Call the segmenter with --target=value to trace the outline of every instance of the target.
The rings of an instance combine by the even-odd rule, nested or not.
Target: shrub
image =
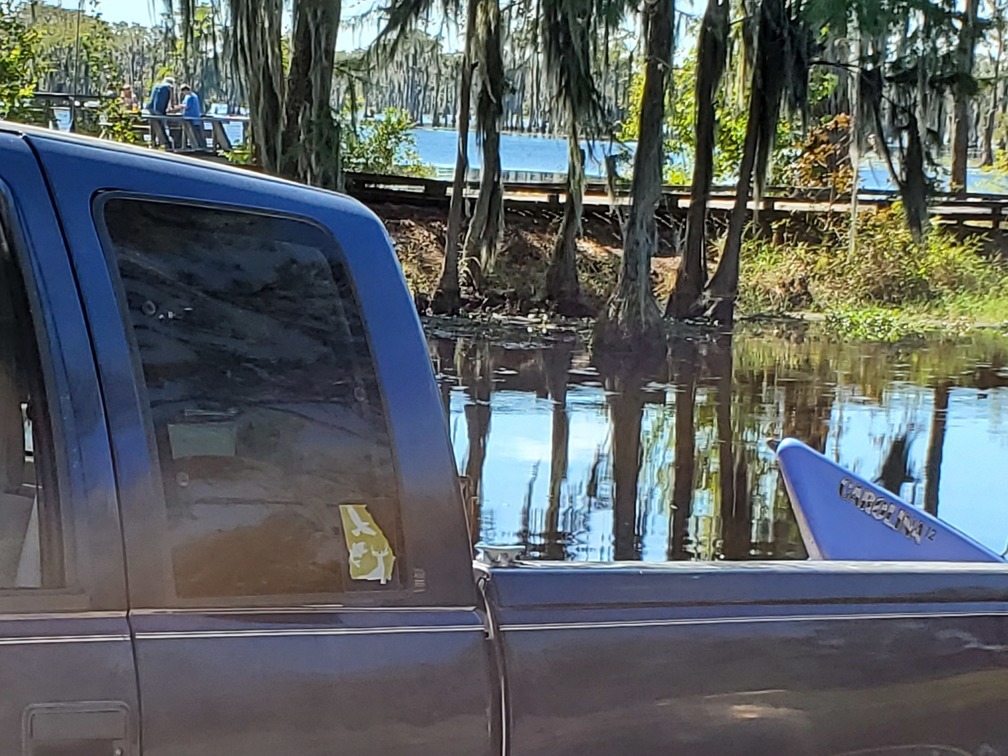
[[[852,252],[845,232],[836,238],[834,254],[824,256],[818,265],[817,286],[822,290],[817,298],[826,303],[872,304],[897,306],[928,301],[964,291],[975,291],[993,284],[995,271],[993,265],[981,258],[979,238],[973,237],[962,241],[943,229],[933,229],[922,244],[915,243],[904,222],[901,209],[895,207],[864,215],[859,221],[856,246]]]
[[[781,170],[783,180],[796,187],[827,187],[837,194],[849,193],[853,185],[854,174],[850,160],[850,117],[846,114],[840,114],[811,129],[806,137],[796,158]]]
[[[432,169],[420,160],[412,130],[415,125],[406,112],[393,108],[388,108],[378,117],[367,119],[358,124],[355,132],[348,119],[344,120],[341,132],[343,136],[343,166],[346,171],[423,176],[433,174]]]
[[[864,214],[859,218],[856,247],[851,251],[846,224],[826,223],[818,229],[818,239],[787,240],[776,244],[763,239],[749,239],[743,250],[740,300],[746,310],[777,311],[807,308],[824,311],[846,308],[931,306],[970,294],[988,296],[1008,285],[1004,271],[995,263],[983,257],[979,237],[962,239],[940,228],[933,229],[921,244],[915,242],[906,227],[901,208],[897,207]]]
[[[797,242],[790,246],[776,244],[764,239],[753,239],[746,242],[743,249],[740,278],[740,300],[745,310],[764,312],[785,312],[809,308],[813,303],[809,286],[815,255],[805,242]]]

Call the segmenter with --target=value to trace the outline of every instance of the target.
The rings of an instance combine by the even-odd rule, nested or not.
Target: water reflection
[[[1008,486],[1008,352],[1003,341],[991,337],[956,343],[935,343],[912,348],[840,344],[801,333],[782,335],[752,331],[678,341],[657,353],[632,359],[590,354],[569,340],[534,349],[469,340],[431,339],[430,352],[441,381],[458,466],[464,482],[474,542],[523,543],[533,558],[587,560],[804,559],[804,548],[766,438],[792,435],[1001,551],[1008,540],[1005,491]]]

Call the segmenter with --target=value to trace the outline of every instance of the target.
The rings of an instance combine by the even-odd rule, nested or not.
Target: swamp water
[[[732,335],[684,337],[658,353],[633,357],[593,355],[575,341],[554,340],[536,345],[429,334],[430,351],[441,389],[459,472],[464,478],[474,542],[524,545],[527,557],[586,561],[802,559],[806,554],[767,439],[793,435],[860,474],[877,481],[912,504],[932,512],[999,553],[1008,547],[1008,339],[982,334],[954,341],[937,340],[905,345],[836,342],[807,329],[791,332],[748,326]]]

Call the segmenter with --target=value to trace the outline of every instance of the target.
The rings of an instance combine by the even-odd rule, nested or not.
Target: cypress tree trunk
[[[756,28],[756,52],[749,98],[748,120],[734,204],[730,218],[724,252],[709,287],[709,293],[712,304],[707,314],[719,323],[730,325],[733,319],[734,303],[738,290],[741,247],[749,198],[755,193],[759,201],[765,184],[787,79],[780,68],[785,65],[798,66],[801,60],[788,49],[795,41],[789,7],[784,0],[761,0]],[[795,89],[789,84],[792,95]]]
[[[532,67],[531,73],[532,79],[532,87],[530,107],[529,131],[538,131],[541,123],[541,100],[540,96],[541,88],[541,59],[538,34],[533,34]],[[541,18],[541,0],[535,0],[534,15],[535,20]]]
[[[249,116],[250,140],[260,165],[268,173],[279,173],[281,169],[283,146],[283,134],[278,125],[284,122],[284,86],[281,53],[281,0],[264,0],[254,3],[231,1],[232,13],[234,55],[238,74],[249,103]]]
[[[596,325],[596,341],[616,347],[656,336],[660,332],[661,314],[653,293],[650,277],[650,265],[657,243],[655,212],[661,199],[663,156],[663,123],[667,76],[672,64],[674,0],[656,0],[645,5],[647,57],[640,119],[638,144],[634,159],[631,206],[625,230],[622,264],[615,291]]]
[[[997,85],[995,85],[995,90],[992,101],[985,118],[982,146],[982,159],[981,163],[982,167],[989,167],[994,165],[994,156],[993,137],[996,123],[997,107]]]
[[[432,128],[438,128],[441,124],[441,83],[442,79],[441,60],[440,52],[436,49],[435,54],[435,75],[433,93],[432,120]]]
[[[1000,97],[1000,101],[998,111],[1002,116],[1008,116],[1008,92],[1004,92],[1004,86],[1002,85],[1002,96]],[[1002,150],[1008,148],[1008,141],[1005,136],[1003,132],[996,141],[997,148]]]
[[[904,179],[900,186],[901,194],[907,218],[907,223],[915,240],[919,242],[923,239],[927,224],[927,201],[928,183],[924,168],[924,150],[920,133],[920,126],[912,112],[908,114],[907,137],[907,146],[905,160]]]
[[[564,213],[559,233],[554,243],[546,278],[545,298],[552,303],[557,311],[566,315],[577,315],[580,308],[580,290],[576,266],[577,239],[580,233],[582,213],[584,181],[584,152],[581,147],[574,112],[567,112],[570,123],[568,138],[569,165]]]
[[[336,41],[339,27],[340,3],[332,0],[298,0],[294,22],[291,65],[287,83],[287,92],[282,143],[281,172],[289,178],[318,186],[336,188],[339,169],[339,135],[331,104],[332,86]]]
[[[500,138],[498,123],[483,140],[483,157],[479,192],[474,213],[471,219],[464,249],[467,272],[475,290],[480,291],[485,287],[485,279],[493,268],[503,220],[503,193],[499,150]]]
[[[696,115],[695,128],[696,148],[690,200],[686,225],[686,244],[673,291],[666,308],[666,316],[682,319],[697,314],[706,278],[706,258],[705,249],[707,208],[713,176],[716,132],[715,98],[725,66],[729,25],[729,0],[709,0],[698,40],[697,53],[698,63],[695,89]]]
[[[741,245],[747,217],[757,150],[759,123],[762,116],[763,98],[754,94],[750,99],[747,126],[736,189],[735,202],[729,218],[729,225],[723,253],[709,287],[709,294],[714,303],[710,315],[719,322],[730,323],[738,288]]]
[[[952,152],[951,187],[953,192],[962,193],[967,192],[967,175],[970,128],[970,106],[975,87],[972,76],[975,57],[976,29],[979,0],[965,0],[965,5],[957,48],[958,71],[954,91],[954,127]]]
[[[523,69],[518,73],[517,80],[518,78],[514,99],[515,106],[514,109],[514,119],[512,125],[513,130],[521,132],[525,132],[524,119],[525,81],[525,73]]]
[[[482,290],[485,278],[493,268],[503,220],[503,193],[500,157],[500,129],[503,112],[504,78],[499,0],[479,0],[478,19],[478,36],[481,47],[480,86],[477,101],[477,123],[482,142],[483,160],[480,181],[480,188],[475,211],[470,223],[464,251],[468,273],[475,289]]]
[[[986,117],[983,136],[982,166],[989,167],[994,164],[994,135],[999,105],[999,98],[1001,85],[1000,76],[1000,68],[1002,48],[999,40],[998,51],[994,61],[994,66],[992,92],[990,105]]]
[[[850,215],[848,238],[849,251],[853,254],[857,244],[857,221],[858,217],[860,176],[859,171],[861,156],[860,113],[861,57],[861,45],[860,32],[855,18],[852,28],[853,40],[850,53],[851,63],[854,68],[850,90],[849,158],[851,162],[853,183],[851,188]]]
[[[431,310],[437,314],[456,314],[461,306],[459,271],[459,246],[465,197],[465,188],[468,170],[468,147],[473,75],[473,60],[472,49],[474,41],[478,0],[468,0],[464,43],[459,82],[457,128],[458,136],[456,160],[447,225],[444,258],[438,284],[431,302]]]

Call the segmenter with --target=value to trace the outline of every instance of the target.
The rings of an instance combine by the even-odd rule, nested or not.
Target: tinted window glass
[[[56,484],[54,453],[38,351],[24,282],[3,227],[0,222],[0,589],[23,588],[62,588],[68,585],[66,546],[71,529],[62,512]]]
[[[105,203],[104,220],[124,286],[128,321],[132,324],[146,385],[166,502],[169,548],[175,594],[182,599],[318,594],[396,586],[401,548],[394,465],[379,388],[361,316],[345,267],[338,261],[334,239],[316,226],[288,219],[174,204],[118,199]]]

